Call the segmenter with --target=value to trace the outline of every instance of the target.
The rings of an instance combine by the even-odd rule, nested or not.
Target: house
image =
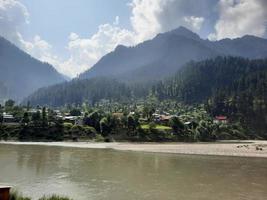
[[[10,114],[8,114],[4,112],[3,115],[3,123],[5,124],[14,125],[18,125],[19,123],[18,124],[14,116]]]
[[[228,118],[226,116],[220,115],[221,116],[216,116],[213,122],[218,124],[219,123],[224,123],[224,124],[228,123]]]
[[[82,116],[65,116],[64,118],[63,116],[63,121],[66,123],[72,123],[74,125],[83,125],[83,120]]]
[[[169,115],[161,114],[163,115],[157,114],[153,114],[154,121],[156,122],[165,124],[169,122],[173,116]]]
[[[160,121],[163,122],[169,122],[173,116],[169,115],[161,115],[160,117]]]

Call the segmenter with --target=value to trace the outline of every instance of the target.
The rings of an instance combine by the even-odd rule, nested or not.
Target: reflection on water
[[[14,185],[25,194],[37,198],[45,194],[52,194],[54,193],[66,195],[78,200],[103,200],[107,199],[112,200],[180,200],[219,200],[223,199],[232,200],[265,200],[267,196],[267,159],[249,158],[216,157],[208,156],[191,156],[177,155],[124,152],[109,150],[101,150],[66,148],[62,147],[31,146],[0,145],[0,183]]]

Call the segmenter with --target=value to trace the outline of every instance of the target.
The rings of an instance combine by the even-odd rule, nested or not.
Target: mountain
[[[61,82],[65,81],[64,77],[60,74],[50,65],[46,63],[41,62],[27,54],[11,43],[2,37],[0,37],[0,96],[0,100],[11,98],[16,100],[20,100],[39,88]]]
[[[241,38],[233,39],[227,39],[216,41],[203,40],[195,33],[183,27],[179,27],[179,28],[165,33],[159,34],[151,40],[146,41],[133,47],[128,47],[120,45],[112,52],[103,57],[90,69],[79,76],[82,79],[105,76],[110,77],[115,77],[120,80],[134,82],[144,82],[162,79],[176,72],[183,65],[190,61],[199,61],[220,56],[225,56],[229,55],[234,56],[238,56],[253,59],[263,58],[267,57],[267,40],[252,36],[245,36]]]
[[[59,106],[67,104],[81,104],[85,101],[93,102],[97,102],[103,99],[114,100],[118,101],[142,98],[146,97],[150,93],[154,94],[159,100],[171,99],[188,104],[203,103],[208,99],[213,96],[219,91],[228,91],[229,95],[234,92],[241,93],[250,89],[249,84],[253,88],[253,92],[258,95],[261,94],[267,98],[267,80],[264,79],[267,74],[267,59],[251,60],[239,57],[215,57],[217,58],[196,62],[190,62],[182,67],[173,75],[152,85],[148,84],[141,84],[129,85],[111,78],[103,77],[87,79],[76,79],[70,82],[60,84],[40,89],[28,97],[24,102],[30,101],[32,105],[42,105]],[[239,82],[245,78],[246,85],[241,87]],[[263,77],[263,81],[256,82]]]

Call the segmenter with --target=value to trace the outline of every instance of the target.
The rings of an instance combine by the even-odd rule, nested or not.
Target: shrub
[[[47,197],[45,196],[39,199],[40,200],[72,200],[70,198],[57,196],[58,195],[53,195],[49,197]]]
[[[96,134],[95,138],[95,142],[104,142],[105,140],[105,139],[102,135],[98,134]]]
[[[18,192],[13,190],[12,192],[11,190],[10,196],[10,200],[31,200],[31,198],[25,197],[24,197],[19,193]]]

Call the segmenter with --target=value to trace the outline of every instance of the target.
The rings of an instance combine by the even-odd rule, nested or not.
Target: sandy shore
[[[248,157],[260,157],[267,158],[267,141],[225,141],[213,143],[102,143],[80,142],[8,142],[0,141],[0,144],[23,145],[35,145],[50,146],[65,147],[80,148],[103,149],[111,149],[125,151],[139,151],[143,152],[164,153],[184,154],[205,155],[231,156]]]

